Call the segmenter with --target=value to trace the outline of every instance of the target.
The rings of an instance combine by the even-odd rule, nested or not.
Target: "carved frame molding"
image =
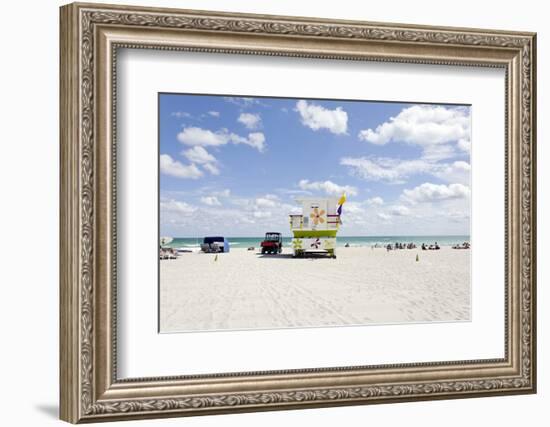
[[[535,292],[536,265],[535,104],[535,34],[343,21],[84,4],[73,4],[61,7],[61,298],[61,419],[75,422],[353,404],[477,396],[504,393],[533,393],[536,387]],[[215,375],[200,377],[148,378],[123,381],[116,379],[116,256],[116,187],[115,183],[116,159],[115,143],[116,127],[116,52],[119,47],[308,57],[337,59],[502,67],[507,71],[506,190],[506,338],[504,359],[367,367],[358,367]],[[211,388],[196,393],[197,383]],[[266,377],[274,379],[269,385],[259,385]]]

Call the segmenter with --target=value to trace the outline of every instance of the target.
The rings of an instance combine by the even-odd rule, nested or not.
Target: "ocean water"
[[[385,246],[389,243],[414,243],[419,247],[422,243],[431,244],[436,242],[441,246],[450,246],[466,242],[470,242],[470,235],[435,235],[430,236],[337,236],[337,246],[343,246],[347,244],[353,247],[359,247],[361,246],[370,247],[374,245]],[[227,237],[231,247],[238,248],[259,247],[263,237]],[[192,238],[178,237],[173,239],[171,243],[165,246],[169,247],[189,249],[199,248],[203,238]],[[283,246],[290,246],[292,237],[283,236]]]

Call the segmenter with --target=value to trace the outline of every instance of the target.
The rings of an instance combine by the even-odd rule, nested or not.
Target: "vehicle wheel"
[[[266,249],[264,248],[263,247],[261,253],[264,254],[266,253]]]

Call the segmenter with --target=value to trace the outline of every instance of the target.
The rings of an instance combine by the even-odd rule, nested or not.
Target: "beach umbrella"
[[[174,239],[171,237],[161,237],[160,240],[160,245],[163,246],[169,244]]]

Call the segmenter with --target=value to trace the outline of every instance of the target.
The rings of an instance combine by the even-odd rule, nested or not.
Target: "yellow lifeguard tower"
[[[294,257],[302,257],[309,253],[323,253],[328,254],[331,258],[336,258],[336,236],[341,222],[340,217],[342,210],[342,206],[345,201],[345,195],[339,198],[303,198],[295,200],[302,205],[302,214],[294,215],[290,215],[290,227],[293,234],[292,245]]]

